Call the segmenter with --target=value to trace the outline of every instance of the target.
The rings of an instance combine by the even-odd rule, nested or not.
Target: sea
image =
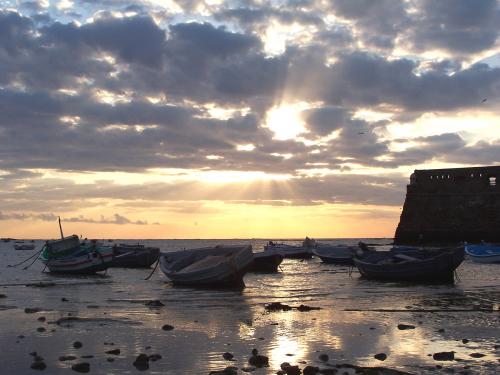
[[[351,374],[369,368],[392,369],[393,373],[430,374],[445,372],[477,374],[500,374],[500,264],[477,264],[467,259],[459,266],[454,284],[429,285],[374,281],[366,280],[349,267],[324,264],[318,259],[304,260],[285,259],[277,273],[268,274],[248,273],[244,279],[246,287],[240,290],[216,290],[173,286],[158,268],[149,280],[145,280],[153,269],[127,269],[113,268],[93,276],[65,276],[49,274],[39,260],[28,268],[8,266],[23,261],[43,246],[44,240],[35,240],[35,250],[27,251],[14,250],[14,242],[0,242],[0,374],[72,374],[78,369],[86,371],[86,362],[90,374],[208,374],[233,366],[235,373],[276,374],[284,362],[304,368],[310,366]],[[147,240],[115,240],[111,243],[137,243],[158,247],[164,252],[224,244],[251,244],[255,251],[261,251],[269,239],[185,240]],[[389,247],[391,239],[323,239],[325,243],[355,245],[361,240],[384,249]],[[305,305],[319,309],[269,312],[265,306],[274,301],[294,307]],[[269,359],[269,367],[256,368],[249,363],[253,348]],[[148,355],[147,368],[135,366],[139,354]],[[451,352],[452,360],[436,360],[435,353]],[[146,302],[159,300],[165,306],[149,307]],[[302,240],[272,239],[298,245]],[[32,369],[33,364],[44,362],[44,369]],[[233,356],[231,360],[224,359],[224,352]]]

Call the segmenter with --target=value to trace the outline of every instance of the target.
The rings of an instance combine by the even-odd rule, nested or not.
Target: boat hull
[[[130,246],[131,247],[122,247],[118,246],[113,248],[113,259],[110,267],[133,268],[148,268],[154,263],[158,260],[160,252],[159,248],[155,248],[139,247],[135,248]]]
[[[313,255],[311,250],[308,248],[296,246],[281,244],[276,245],[268,245],[264,246],[264,252],[270,252],[280,254],[283,258],[296,259],[311,259]]]
[[[323,263],[331,264],[344,265],[355,265],[352,256],[352,247],[346,246],[331,246],[329,247],[320,247],[313,250],[313,254],[319,258],[320,258]]]
[[[480,263],[500,263],[500,246],[486,245],[469,245],[469,244],[465,246],[465,252],[473,262]]]
[[[275,254],[255,253],[253,262],[249,268],[249,272],[255,272],[270,273],[277,272],[279,266],[283,260],[283,256],[279,254]]]
[[[442,252],[430,258],[417,261],[405,261],[394,264],[395,263],[377,264],[372,262],[373,258],[382,257],[382,254],[369,254],[364,260],[354,256],[354,262],[360,273],[364,277],[370,279],[396,281],[435,282],[454,282],[454,272],[464,259],[464,252],[463,248]],[[398,253],[392,252],[385,252],[393,254],[384,254],[388,259]],[[408,250],[406,252],[400,254],[408,254]]]
[[[253,261],[253,254],[250,246],[230,247],[219,246],[214,248],[207,248],[188,250],[171,253],[162,253],[160,256],[160,268],[174,285],[179,285],[199,287],[244,287],[243,277],[249,269]],[[189,269],[189,267],[209,257],[217,257],[217,262],[195,269]]]
[[[41,256],[41,260],[47,267],[51,273],[76,274],[91,274],[105,270],[111,266],[113,256],[112,247],[100,247],[95,249],[83,249],[67,256],[51,258],[44,255]]]

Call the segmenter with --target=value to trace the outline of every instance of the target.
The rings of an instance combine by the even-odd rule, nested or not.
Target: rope
[[[156,270],[157,267],[160,261],[160,257],[159,257],[152,271],[144,280],[149,280],[152,276]]]
[[[43,246],[41,250],[40,250],[23,261],[14,265],[8,265],[8,267],[16,267],[26,262],[31,259],[35,256],[38,255],[44,250],[45,246]]]
[[[26,270],[34,264],[34,263],[39,259],[35,257],[33,261],[27,266],[24,267],[23,270]],[[39,253],[44,249],[42,247],[42,249]]]

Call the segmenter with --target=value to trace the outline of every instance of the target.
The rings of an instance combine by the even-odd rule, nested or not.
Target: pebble
[[[234,355],[228,352],[224,352],[226,353],[222,353],[224,354],[222,355],[225,360],[232,360],[234,356]]]
[[[134,362],[133,361],[133,366],[137,368],[136,369],[140,371],[144,371],[148,369],[149,367],[149,358],[147,354],[141,353],[141,355],[140,353]]]
[[[59,361],[68,361],[77,359],[77,357],[72,355],[64,355],[59,357]]]
[[[383,361],[387,358],[387,355],[384,353],[379,353],[374,355],[374,358],[378,360]]]
[[[327,362],[329,360],[329,356],[326,354],[320,354],[318,358],[319,358],[320,361]]]
[[[306,366],[303,370],[303,374],[306,375],[314,375],[318,373],[319,372],[319,368],[318,367],[310,366]]]
[[[62,297],[61,300],[61,302],[68,302],[68,299],[64,297]]]
[[[43,370],[47,367],[43,360],[39,360],[41,361],[36,361],[31,364],[31,369],[42,371]]]
[[[47,330],[43,327],[39,327],[35,330],[37,330],[37,332],[44,332]]]
[[[149,360],[154,362],[162,358],[163,357],[159,354],[153,354],[148,357]]]
[[[83,363],[77,363],[71,366],[71,369],[77,372],[82,373],[88,373],[90,370],[90,364],[86,362],[81,362]]]
[[[256,370],[256,368],[252,366],[246,366],[248,367],[243,367],[241,370],[244,372],[252,372]]]
[[[73,344],[73,347],[76,349],[78,349],[82,347],[84,345],[81,342],[77,341],[76,340]]]
[[[397,328],[400,330],[404,330],[415,329],[415,326],[411,325],[403,324],[398,324]]]
[[[109,362],[114,362],[115,359],[111,357],[105,359]]]
[[[462,342],[463,344],[467,344],[470,340],[469,340],[465,338],[461,340],[463,341]]]
[[[28,314],[32,313],[36,313],[42,310],[39,308],[30,308],[28,307],[24,309],[24,312]]]
[[[7,295],[3,294],[0,294],[0,298],[7,298]]]
[[[454,359],[454,352],[452,351],[448,352],[442,352],[434,353],[433,355],[433,359],[439,361],[450,361]]]
[[[161,307],[165,306],[161,301],[157,300],[151,300],[145,303],[145,305],[149,307]]]
[[[174,329],[174,326],[167,324],[166,324],[162,326],[162,330],[166,331],[170,331]]]
[[[475,358],[480,358],[485,356],[485,354],[479,353],[473,353],[468,356]]]
[[[83,355],[79,358],[88,359],[92,358],[95,356],[93,355]]]
[[[261,368],[259,367],[269,366],[269,360],[267,356],[259,355],[257,349],[253,349],[252,352],[252,356],[249,358],[248,363],[253,366],[257,367]]]
[[[119,350],[121,349],[112,349],[114,350],[110,350],[105,352],[106,354],[119,355],[121,351]]]
[[[37,319],[37,320],[41,322],[45,322],[46,320],[47,319],[43,316],[42,316]]]

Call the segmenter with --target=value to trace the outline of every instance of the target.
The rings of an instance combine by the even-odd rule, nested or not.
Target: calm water
[[[479,265],[466,260],[458,270],[460,280],[453,285],[430,286],[387,283],[363,280],[354,272],[350,278],[347,267],[321,264],[319,260],[285,260],[278,274],[246,274],[245,279],[246,287],[243,291],[221,290],[201,290],[173,287],[159,269],[148,282],[144,280],[151,270],[111,269],[103,276],[82,277],[58,276],[42,273],[43,266],[39,261],[27,270],[6,267],[27,258],[33,251],[15,251],[12,243],[0,243],[0,293],[7,296],[0,299],[0,374],[32,374],[38,372],[29,368],[34,359],[29,353],[35,351],[44,358],[47,368],[43,373],[58,374],[72,373],[70,366],[80,360],[90,363],[91,374],[133,374],[140,373],[132,364],[139,353],[160,354],[163,358],[152,363],[145,373],[160,374],[204,374],[231,365],[245,367],[253,347],[270,358],[270,367],[255,370],[252,374],[275,374],[282,362],[297,364],[304,361],[311,365],[325,367],[343,363],[394,368],[414,373],[436,373],[436,365],[476,373],[492,374],[500,372],[498,359],[500,354],[500,265]],[[145,240],[140,243],[159,247],[164,251],[226,243],[251,243],[256,251],[262,250],[265,240]],[[322,310],[308,312],[295,311],[266,313],[263,304],[277,301],[291,305],[308,304]],[[455,351],[456,362],[435,362],[430,354],[442,351]],[[73,322],[70,327],[52,323],[68,314],[89,320]],[[58,360],[61,355],[94,356],[90,358],[63,362]],[[166,305],[161,308],[149,308],[143,304],[149,300],[159,300]],[[25,286],[39,281],[56,283],[54,286],[42,288]],[[234,354],[234,362],[225,361],[221,354],[227,351]],[[416,325],[414,330],[398,330],[399,323]],[[374,359],[373,355],[382,352],[389,356],[384,362]],[[317,360],[320,353],[327,353],[330,358],[326,364]],[[40,308],[40,313],[24,313],[25,307]],[[332,243],[357,243],[358,240],[331,240]],[[176,328],[167,332],[160,328],[166,323]],[[83,342],[83,348],[73,349],[73,341]],[[121,349],[117,356],[104,353],[112,349]],[[474,353],[484,354],[481,358],[470,357]],[[43,241],[36,241],[38,249]],[[471,340],[465,345],[461,339]]]

